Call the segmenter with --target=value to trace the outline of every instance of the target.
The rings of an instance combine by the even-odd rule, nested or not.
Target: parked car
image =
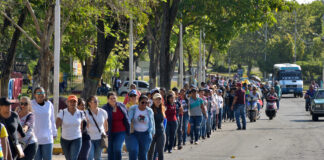
[[[137,88],[137,90],[139,90],[141,92],[148,92],[149,90],[149,83],[148,83],[145,81],[136,80],[132,82],[135,84],[136,84]],[[128,92],[129,94],[130,90],[129,81],[124,81],[118,91],[118,95],[125,96]]]
[[[311,100],[310,114],[312,115],[312,119],[313,121],[317,121],[318,119],[318,117],[323,117],[324,115],[324,89],[318,89],[315,94],[314,99]]]

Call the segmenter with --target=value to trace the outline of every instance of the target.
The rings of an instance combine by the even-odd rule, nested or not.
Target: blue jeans
[[[229,119],[229,116],[230,106],[226,105],[225,107],[224,105],[223,114],[223,119],[225,120]]]
[[[178,118],[177,122],[178,120],[177,132],[177,136],[176,137],[178,142],[178,146],[182,146],[182,142],[183,138],[182,140],[183,130],[182,131],[183,127],[183,115],[179,115]]]
[[[216,130],[217,126],[217,115],[218,115],[216,110],[214,111],[212,111],[213,116],[212,123],[212,130]]]
[[[201,125],[200,135],[199,138],[201,136],[205,138],[206,134],[206,126],[207,120],[203,115]]]
[[[212,117],[213,119],[212,115],[213,117],[212,112],[208,112],[208,116],[206,126],[206,133],[210,134],[211,133],[212,125]]]
[[[193,140],[198,141],[200,129],[202,118],[202,116],[190,116],[190,125],[191,127],[190,132],[191,142],[193,142]],[[195,135],[195,140],[194,138]]]
[[[185,143],[186,142],[187,134],[189,119],[189,115],[187,111],[185,114],[184,112],[183,119],[183,143]]]
[[[79,138],[72,140],[67,140],[63,138],[61,138],[61,141],[60,141],[63,152],[66,159],[67,160],[77,160],[78,158],[78,156],[80,152],[82,144],[82,140],[83,139]]]
[[[167,121],[166,134],[166,139],[165,150],[171,151],[173,147],[175,140],[176,132],[178,124],[178,122],[176,121]]]
[[[97,140],[91,140],[91,147],[88,160],[93,160],[93,159],[97,160],[101,160],[101,156],[103,148],[101,146],[101,139]]]
[[[122,150],[124,139],[125,141],[126,132],[118,132],[116,133],[112,133],[112,137],[108,142],[108,159],[111,160],[121,160],[122,158]]]
[[[278,98],[276,102],[277,102],[276,105],[277,103],[277,108],[279,111],[279,104],[280,100]]]
[[[240,118],[240,117],[242,118],[242,122],[243,128],[246,128],[246,108],[244,104],[237,104],[235,108],[235,115],[237,126],[240,130],[241,129]]]
[[[53,144],[51,143],[49,144],[39,144],[38,147],[35,157],[35,160],[52,160],[52,158]]]
[[[218,121],[218,128],[221,129],[222,124],[223,112],[223,108],[219,108],[219,112]]]
[[[151,133],[147,132],[139,132],[135,131],[135,132],[128,136],[126,136],[126,146],[129,153],[129,160],[147,160],[147,155],[152,141],[152,137]]]

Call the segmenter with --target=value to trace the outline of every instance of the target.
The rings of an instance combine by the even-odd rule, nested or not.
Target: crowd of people
[[[100,160],[104,148],[108,149],[108,160],[121,160],[124,143],[130,160],[163,160],[165,152],[170,153],[175,149],[181,150],[185,145],[192,144],[198,145],[201,140],[211,137],[212,133],[222,128],[223,122],[236,122],[238,130],[246,130],[246,96],[256,96],[262,101],[265,94],[274,93],[275,89],[263,84],[251,85],[228,79],[220,79],[216,82],[212,81],[207,83],[202,82],[199,88],[194,85],[185,84],[184,89],[173,88],[169,92],[162,88],[156,88],[146,93],[139,92],[134,84],[131,85],[131,90],[125,98],[124,102],[117,102],[117,94],[110,91],[107,96],[107,104],[99,108],[98,98],[94,95],[85,100],[74,95],[67,96],[67,108],[59,111],[55,118],[54,113],[54,108],[51,102],[47,100],[46,91],[41,87],[36,88],[33,93],[34,100],[21,96],[19,104],[15,111],[11,111],[11,101],[4,97],[0,99],[0,135],[1,141],[0,160],[24,159],[51,160],[54,140],[57,136],[58,128],[61,132],[60,143],[66,160]],[[261,94],[256,93],[256,89],[261,90]]]

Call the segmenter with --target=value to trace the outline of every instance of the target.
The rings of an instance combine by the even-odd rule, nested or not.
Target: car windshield
[[[317,96],[316,94],[316,99],[324,99],[324,91],[318,91]]]
[[[324,99],[324,91],[318,91],[316,95],[316,99]]]
[[[280,71],[279,74],[279,80],[301,80],[301,71]]]

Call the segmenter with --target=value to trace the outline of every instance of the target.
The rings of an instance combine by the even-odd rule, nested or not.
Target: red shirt
[[[245,92],[242,88],[241,90],[237,90],[235,93],[235,95],[237,98],[236,104],[245,104]]]
[[[119,110],[117,107],[116,112],[112,112],[112,131],[113,133],[126,131],[126,129],[123,122],[124,115],[123,114],[120,110],[120,108]]]
[[[167,121],[177,121],[176,112],[176,104],[174,103],[173,105],[169,105],[169,104],[166,105],[166,109],[165,113],[166,115]]]

